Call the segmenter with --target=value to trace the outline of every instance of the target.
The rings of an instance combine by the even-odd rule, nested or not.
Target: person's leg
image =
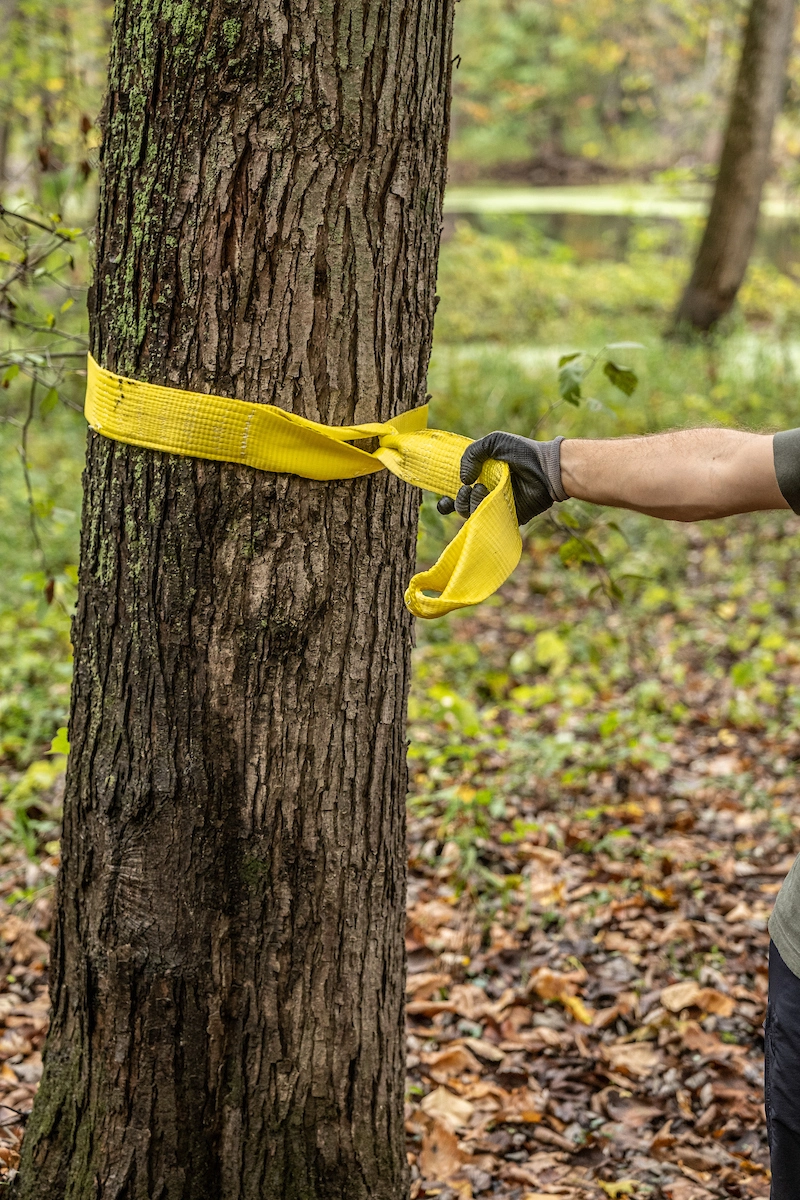
[[[782,960],[775,946],[771,941],[769,953],[769,993],[767,1017],[765,1025],[765,1103],[771,1159],[772,1181],[771,1200],[800,1200],[800,981]]]

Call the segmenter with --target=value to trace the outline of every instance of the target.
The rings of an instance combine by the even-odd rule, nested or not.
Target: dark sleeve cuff
[[[778,433],[774,436],[774,460],[777,481],[782,494],[794,512],[800,515],[800,428]]]

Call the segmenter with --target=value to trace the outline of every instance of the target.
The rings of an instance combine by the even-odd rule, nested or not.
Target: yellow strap
[[[454,498],[460,485],[459,464],[469,439],[447,432],[427,428],[427,405],[399,415],[389,422],[337,427],[323,425],[270,406],[154,385],[124,378],[103,369],[89,355],[85,415],[91,428],[111,439],[168,453],[239,463],[267,471],[289,473],[318,480],[354,478],[386,468],[410,484]],[[431,618],[486,599],[505,581],[520,560],[521,544],[508,465],[490,460],[484,467],[480,479],[491,491],[430,570],[416,574],[411,581],[404,598],[415,616]],[[351,440],[379,437],[379,447],[372,454],[349,444]]]

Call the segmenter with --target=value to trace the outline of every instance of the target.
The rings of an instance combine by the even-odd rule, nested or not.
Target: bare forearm
[[[568,495],[599,504],[635,510],[668,520],[693,521],[761,510],[789,508],[776,480],[772,436],[719,429],[693,429],[640,438],[604,440],[567,439],[561,445],[561,476]]]

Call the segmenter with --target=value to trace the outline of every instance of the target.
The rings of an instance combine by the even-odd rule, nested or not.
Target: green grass
[[[660,340],[687,276],[686,259],[664,252],[671,234],[668,226],[644,225],[637,228],[624,260],[580,260],[572,248],[537,234],[523,237],[524,221],[506,226],[506,237],[483,233],[463,221],[443,250],[438,287],[441,297],[436,326],[438,344],[493,343],[498,345],[581,346],[602,345],[604,341],[639,340],[651,346],[665,374],[678,376],[671,382],[665,378],[665,388],[680,398],[684,380],[697,375],[698,364],[704,362],[703,350],[670,353]],[[800,285],[769,262],[762,260],[752,263],[740,293],[739,305],[723,333],[766,331],[769,345],[797,338],[800,327]],[[721,359],[732,358],[724,342]]]
[[[798,373],[800,344],[775,345],[744,335],[733,338],[722,348],[687,348],[661,342],[651,324],[629,321],[612,330],[586,323],[574,339],[549,347],[535,344],[500,345],[496,343],[440,344],[435,348],[429,380],[432,400],[431,423],[475,437],[497,427],[528,436],[607,437],[652,433],[663,429],[703,425],[737,426],[766,431],[800,424]],[[622,396],[596,369],[584,386],[587,401],[578,409],[558,402],[557,365],[560,354],[576,350],[599,351],[607,341],[619,340],[625,332],[631,340],[642,340],[645,349],[608,352],[636,370],[640,385],[631,397]]]

